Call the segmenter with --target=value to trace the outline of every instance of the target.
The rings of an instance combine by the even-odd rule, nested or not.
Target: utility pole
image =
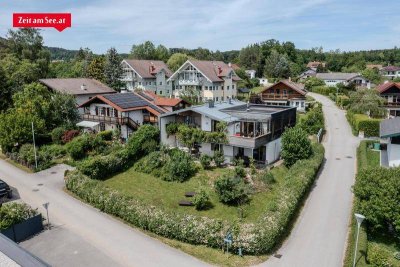
[[[32,124],[32,129],[33,143],[34,149],[35,165],[35,169],[39,168],[38,167],[37,160],[37,158],[36,150],[35,141],[34,126],[33,121]]]

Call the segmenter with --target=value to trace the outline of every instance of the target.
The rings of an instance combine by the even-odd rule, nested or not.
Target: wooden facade
[[[300,93],[298,88],[297,90],[293,87],[288,84],[284,82],[278,82],[260,93],[261,99],[262,101],[275,100],[282,100],[282,101],[286,100],[288,101],[292,99],[306,99],[305,94],[306,93]]]

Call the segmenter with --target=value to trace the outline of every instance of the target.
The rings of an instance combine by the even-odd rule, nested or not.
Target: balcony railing
[[[400,107],[400,102],[387,102],[382,106],[387,107]]]
[[[145,122],[156,123],[158,122],[158,118],[154,116],[146,115],[143,116],[143,121]]]
[[[135,128],[139,127],[139,124],[128,117],[118,117],[102,116],[87,114],[82,114],[81,117],[82,120],[86,120],[90,121],[107,123],[108,124],[123,125],[127,125],[131,127],[131,128]]]
[[[255,148],[259,147],[263,145],[267,144],[270,138],[270,133],[257,137],[250,137],[232,136],[228,136],[228,139],[229,145],[234,146],[242,147]]]
[[[181,79],[178,81],[179,85],[200,85],[200,81],[197,79],[191,80],[187,80]]]

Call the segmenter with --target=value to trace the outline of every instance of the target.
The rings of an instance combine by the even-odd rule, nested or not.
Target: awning
[[[93,128],[98,125],[99,125],[99,122],[86,121],[82,121],[78,123],[77,122],[76,126],[87,128]]]

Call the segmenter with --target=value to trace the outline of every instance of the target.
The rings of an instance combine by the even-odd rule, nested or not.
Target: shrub
[[[237,177],[230,175],[224,175],[215,181],[214,185],[217,193],[221,202],[228,204],[237,204],[246,202],[249,198],[250,194],[250,189],[249,185],[245,184],[241,177]]]
[[[214,162],[217,167],[221,167],[222,165],[225,161],[224,152],[221,150],[217,151],[215,151],[214,154],[213,158]]]
[[[209,200],[209,195],[207,191],[203,188],[201,188],[197,190],[195,195],[193,199],[193,204],[194,204],[196,209],[199,210],[203,210],[209,207],[210,203]]]
[[[104,156],[99,155],[90,158],[82,162],[78,165],[78,169],[84,174],[88,176],[93,179],[97,179],[101,180],[106,178],[127,168],[130,166],[129,153],[125,150],[121,150],[121,151],[111,154]]]
[[[354,114],[353,112],[349,111],[346,113],[346,117],[348,121],[352,128],[353,132],[354,135],[358,135],[359,131],[363,131],[365,137],[374,137],[379,136],[379,126],[381,121],[380,119],[376,119],[370,118],[366,115],[364,114]]]
[[[273,175],[270,171],[264,170],[266,171],[261,172],[260,175],[261,180],[264,184],[264,185],[268,186],[274,184],[276,181],[274,176]]]
[[[341,108],[345,108],[350,104],[350,100],[348,96],[344,95],[339,95],[336,100],[337,105],[341,107]]]
[[[113,132],[112,130],[108,130],[106,131],[102,131],[97,134],[97,136],[99,136],[102,140],[107,141],[111,141],[113,137]]]
[[[59,144],[54,144],[52,145],[45,145],[40,147],[39,151],[39,155],[41,155],[41,157],[50,159],[51,160],[59,158],[65,155],[66,155],[67,152],[65,147]]]
[[[311,87],[310,91],[316,93],[321,94],[327,96],[329,96],[331,94],[335,94],[337,93],[337,89],[336,87],[324,86],[316,86],[312,88]]]
[[[71,141],[81,133],[77,130],[69,130],[65,132],[63,133],[65,134],[63,134],[61,139],[63,144],[69,143]]]
[[[236,167],[235,165],[234,172],[237,177],[241,177],[242,178],[246,177],[246,172],[243,166],[244,165],[237,165]]]
[[[374,243],[369,243],[368,246],[368,252],[367,257],[370,265],[376,267],[390,267],[394,266],[390,261],[389,259],[393,257],[391,253],[387,250]]]
[[[308,78],[307,78],[304,84],[305,84],[305,89],[309,90],[313,88],[314,87],[318,86],[322,86],[325,85],[325,82],[322,80],[318,78],[314,77],[310,77]]]
[[[88,153],[92,151],[95,155],[96,154],[103,152],[105,149],[107,144],[106,143],[100,136],[98,136],[91,134],[84,134],[75,138],[70,142],[66,145],[67,151],[68,152],[72,159],[77,160],[83,159]]]
[[[144,157],[137,162],[135,163],[134,168],[135,171],[141,172],[149,174],[153,174],[157,176],[161,175],[161,169],[165,163],[166,159],[164,158],[166,157],[163,152],[157,151],[153,151],[155,152],[152,152],[148,155]]]
[[[320,129],[324,129],[324,118],[323,114],[322,105],[321,104],[317,104],[316,106],[308,111],[305,116],[302,117],[299,122],[298,127],[299,127],[304,130],[307,134],[311,135],[313,134],[317,134]]]
[[[196,173],[196,166],[191,156],[187,153],[183,151],[176,149],[170,150],[170,156],[168,161],[167,161],[162,169],[161,178],[167,181],[177,181],[182,182],[187,180]]]
[[[24,203],[10,202],[12,203],[7,203],[0,206],[0,230],[3,230],[8,228],[15,224],[21,223],[22,222],[38,214],[37,210],[31,208],[31,207]]]
[[[19,159],[25,162],[30,165],[32,165],[35,163],[35,159],[34,148],[32,144],[25,144],[20,147],[18,155]]]
[[[128,141],[127,147],[130,154],[134,160],[136,160],[154,151],[158,148],[159,138],[159,130],[155,126],[149,125],[143,125],[134,133],[130,137]]]
[[[206,154],[202,154],[200,157],[200,162],[203,168],[205,169],[209,169],[211,165],[212,157]]]
[[[309,158],[313,153],[312,149],[311,142],[308,138],[307,133],[299,127],[295,127],[286,130],[282,136],[282,152],[281,154],[284,161],[285,166],[290,167],[294,164],[299,160]]]
[[[54,129],[53,129],[51,133],[51,137],[53,142],[57,144],[60,144],[62,142],[62,138],[66,130],[64,127],[58,127]]]
[[[166,132],[168,136],[173,135],[174,135],[178,132],[178,128],[180,124],[176,122],[171,122],[166,125]]]

